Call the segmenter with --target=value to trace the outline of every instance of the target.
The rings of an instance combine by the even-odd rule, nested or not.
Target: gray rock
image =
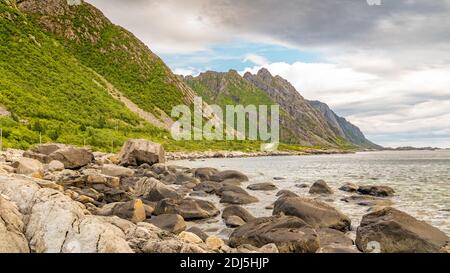
[[[186,230],[186,224],[182,216],[181,216],[177,214],[160,214],[162,215],[155,216],[148,220],[146,221],[166,231],[176,234],[178,234]]]
[[[222,213],[222,218],[225,219],[229,218],[231,216],[237,216],[246,222],[248,222],[255,219],[255,217],[249,212],[244,208],[240,206],[234,205],[232,205],[225,208]]]
[[[186,220],[207,219],[215,216],[219,214],[219,210],[215,206],[214,204],[208,201],[188,198],[186,199],[180,199],[176,200],[172,199],[164,199],[158,202],[154,212],[155,215],[168,214],[178,214],[182,216]]]
[[[272,183],[256,183],[258,184],[253,184],[248,186],[247,189],[255,191],[272,191],[277,189],[277,187]]]
[[[137,196],[142,196],[145,200],[153,202],[157,202],[166,198],[177,199],[183,198],[172,188],[168,186],[153,178],[143,178],[137,182],[135,186],[135,192]]]
[[[15,172],[19,174],[30,175],[42,173],[44,168],[42,163],[39,161],[35,159],[25,157],[18,160],[12,164],[12,168],[13,166],[15,168]]]
[[[230,191],[224,191],[226,192],[222,192],[222,197],[221,195],[220,203],[235,204],[247,204],[259,202],[259,200],[255,197],[248,194],[241,193]]]
[[[380,197],[389,197],[394,195],[395,191],[395,190],[390,187],[386,186],[360,186],[358,190],[358,191],[360,194],[373,196]]]
[[[386,208],[367,215],[363,217],[360,227],[357,230],[356,245],[360,251],[367,252],[379,251],[385,253],[435,253],[448,251],[450,246],[450,238],[444,233],[438,229],[405,213],[393,208]]]
[[[135,171],[131,169],[120,166],[115,165],[111,164],[104,164],[101,169],[101,173],[108,176],[121,177],[132,177],[135,173]]]
[[[299,218],[290,216],[272,216],[274,217],[258,218],[238,228],[231,234],[229,243],[231,247],[236,247],[247,244],[257,247],[262,247],[273,242],[281,253],[315,253],[319,247],[319,239],[317,234],[313,228],[312,228]]]
[[[201,183],[194,187],[194,191],[201,191],[212,194],[216,193],[222,186],[220,183],[209,181],[203,181],[205,182],[201,182]]]
[[[194,172],[194,176],[202,181],[207,181],[211,178],[210,177],[218,173],[219,172],[217,169],[213,168],[196,168]]]
[[[227,171],[223,171],[213,175],[210,178],[211,181],[221,182],[232,179],[240,182],[244,182],[249,180],[247,176],[240,172],[236,171],[229,170]]]
[[[338,189],[345,192],[348,192],[353,193],[358,191],[359,188],[360,187],[352,183],[347,183],[345,184]]]
[[[331,228],[343,231],[348,231],[351,227],[351,220],[346,216],[334,208],[325,203],[315,200],[298,197],[279,198],[275,203],[273,214],[277,215],[282,213],[286,215],[295,216],[301,219],[310,225],[317,228]]]
[[[333,194],[333,191],[327,184],[324,180],[318,180],[312,185],[309,191],[310,194],[327,194],[325,195]]]
[[[49,155],[52,160],[56,160],[62,162],[66,169],[78,169],[87,165],[94,161],[94,156],[92,152],[86,149],[70,147],[65,148],[59,149]]]
[[[158,163],[165,163],[165,152],[163,147],[159,144],[151,142],[147,140],[139,139],[133,139],[127,141],[123,146],[121,151],[118,156],[119,157],[120,165],[127,166],[138,166],[145,163],[152,165]]]
[[[29,253],[30,251],[27,240],[24,234],[25,230],[25,226],[23,220],[23,216],[15,205],[0,194],[0,253]]]

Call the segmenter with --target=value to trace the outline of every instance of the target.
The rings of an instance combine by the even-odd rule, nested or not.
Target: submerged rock
[[[444,233],[438,229],[405,213],[393,208],[386,208],[367,215],[363,217],[361,224],[357,230],[356,244],[359,249],[364,252],[370,252],[377,251],[385,253],[435,253],[448,251],[450,244],[450,238]]]
[[[272,183],[259,183],[257,184],[253,184],[248,186],[247,189],[255,191],[272,191],[277,189],[277,187]]]
[[[210,177],[211,182],[212,181],[221,182],[232,179],[240,182],[244,182],[249,180],[247,176],[240,172],[231,170],[227,170],[229,171],[223,171],[215,174]]]
[[[335,193],[333,191],[324,180],[318,180],[312,185],[309,191],[310,194],[327,194],[327,195]]]
[[[338,189],[345,192],[348,192],[353,193],[358,191],[359,188],[360,187],[352,183],[347,183],[345,184]]]
[[[386,186],[361,186],[357,189],[360,194],[373,196],[380,197],[390,197],[394,195],[395,194],[395,190],[390,187]]]

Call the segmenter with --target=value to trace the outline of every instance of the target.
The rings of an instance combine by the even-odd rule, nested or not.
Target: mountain
[[[333,111],[332,111],[328,105],[322,102],[318,101],[308,101],[309,104],[322,113],[328,122],[334,127],[338,129],[339,134],[350,142],[356,145],[364,148],[373,149],[382,149],[382,147],[368,140],[359,128],[346,120],[345,118],[339,116]]]

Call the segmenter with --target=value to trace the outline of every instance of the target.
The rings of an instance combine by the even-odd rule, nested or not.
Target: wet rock
[[[29,253],[30,251],[27,240],[24,234],[25,230],[25,226],[23,222],[23,215],[19,211],[15,204],[10,201],[0,194],[0,253]]]
[[[194,176],[202,181],[206,181],[210,180],[210,177],[217,174],[219,172],[217,169],[213,168],[196,168],[194,172]]]
[[[259,202],[259,201],[256,197],[252,196],[247,193],[236,192],[232,191],[224,191],[221,196],[220,203],[235,204],[247,204]]]
[[[350,196],[342,198],[341,201],[343,201],[349,203],[355,203],[361,206],[378,207],[385,207],[390,206],[394,203],[391,200],[387,199],[379,198],[371,196],[361,195],[352,195],[354,196]]]
[[[186,224],[182,216],[181,216],[177,214],[160,214],[162,215],[155,216],[148,220],[146,221],[166,231],[176,234],[178,234],[182,232],[186,229]]]
[[[225,224],[229,227],[233,227],[231,228],[238,227],[239,227],[247,223],[241,218],[233,215],[226,218],[225,219]]]
[[[315,253],[319,247],[319,241],[317,233],[312,228],[299,218],[290,216],[272,216],[274,217],[258,218],[238,228],[231,234],[229,243],[231,247],[237,247],[246,244],[252,245],[256,247],[261,247],[268,244],[273,243],[277,246],[280,253],[288,253],[292,252],[299,253]]]
[[[204,241],[206,241],[206,240],[209,236],[203,231],[199,228],[194,226],[194,227],[189,228],[187,231],[195,234]]]
[[[145,200],[155,202],[168,198],[175,199],[179,199],[183,198],[172,188],[168,186],[153,178],[143,178],[136,183],[135,188],[135,192],[137,196],[142,196]]]
[[[249,212],[244,208],[236,205],[232,205],[225,208],[222,213],[222,218],[225,219],[229,218],[231,216],[236,216],[242,219],[243,221],[248,222],[255,219],[255,217]]]
[[[359,188],[360,187],[352,183],[347,183],[345,184],[338,189],[345,192],[348,192],[353,193],[358,191]]]
[[[295,193],[291,191],[287,190],[283,190],[279,191],[276,195],[276,196],[281,198],[288,197],[297,197],[299,196]]]
[[[204,181],[194,187],[194,191],[201,191],[212,194],[216,193],[217,189],[218,190],[223,186],[219,183],[210,181]]]
[[[394,195],[395,191],[395,190],[390,187],[386,186],[360,186],[358,190],[358,191],[360,194],[373,196],[380,197],[390,197]]]
[[[83,149],[71,147],[67,147],[65,148],[59,149],[50,154],[49,157],[53,160],[59,161],[64,164],[65,169],[78,169],[87,165],[94,161],[94,156],[92,152],[86,149]]]
[[[223,171],[213,175],[210,178],[211,181],[221,182],[232,179],[240,182],[244,182],[249,180],[247,176],[240,172],[236,171],[229,170],[227,171]]]
[[[43,164],[39,161],[35,159],[27,158],[21,158],[12,164],[12,167],[14,167],[17,174],[30,175],[38,174],[43,172]]]
[[[343,231],[348,231],[351,227],[351,222],[349,218],[334,208],[325,203],[315,200],[298,197],[289,197],[287,198],[280,198],[275,203],[273,214],[277,215],[282,213],[286,215],[295,216],[301,219],[310,225],[317,228],[331,228]]]
[[[312,185],[309,191],[310,194],[333,194],[333,191],[324,180],[318,180]]]
[[[259,183],[257,184],[253,184],[248,186],[247,189],[255,191],[272,191],[277,189],[277,187],[272,183]]]
[[[145,163],[152,165],[158,163],[165,163],[165,152],[163,147],[159,144],[151,142],[147,140],[139,139],[133,139],[127,141],[123,146],[121,151],[118,156],[121,165],[126,166],[138,166]]]
[[[445,248],[449,246],[450,242],[450,238],[444,233],[438,229],[405,213],[393,208],[386,208],[367,215],[363,217],[360,227],[357,230],[356,245],[360,251],[367,252],[377,251],[385,253],[435,253],[445,251]]]
[[[295,185],[297,187],[302,189],[307,188],[309,188],[309,185],[304,183],[303,184],[299,184]]]
[[[219,210],[215,206],[214,204],[208,201],[203,200],[193,199],[188,198],[186,199],[180,199],[176,200],[172,199],[164,199],[158,202],[154,212],[155,215],[168,214],[178,214],[182,216],[185,220],[205,219],[213,217],[219,214]]]
[[[101,173],[104,175],[116,177],[131,177],[134,175],[135,171],[131,169],[120,166],[115,165],[111,164],[106,164],[101,167]]]

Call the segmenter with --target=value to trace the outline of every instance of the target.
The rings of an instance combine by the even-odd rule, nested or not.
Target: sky
[[[369,139],[379,144],[390,147],[407,146],[419,146],[450,147],[450,0],[275,0],[86,0],[104,12],[111,21],[130,30],[167,63],[176,74],[195,75],[207,70],[226,71],[233,69],[243,73],[247,71],[256,72],[264,66],[273,74],[288,79],[305,98],[325,102],[337,113],[361,128]]]

